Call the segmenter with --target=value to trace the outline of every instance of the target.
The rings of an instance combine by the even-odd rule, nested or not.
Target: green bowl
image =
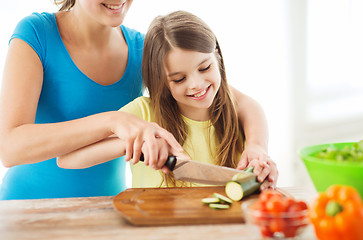
[[[319,152],[323,149],[327,147],[331,146],[335,148],[341,149],[345,146],[350,146],[354,143],[348,143],[339,143],[325,144],[309,146],[305,147],[300,150],[299,154],[305,165],[315,187],[318,192],[324,192],[330,186],[334,184],[349,185],[355,188],[363,198],[363,162],[341,162],[335,161],[314,157],[315,154]]]

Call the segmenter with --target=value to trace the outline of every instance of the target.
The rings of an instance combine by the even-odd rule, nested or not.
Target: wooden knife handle
[[[173,171],[175,167],[177,160],[177,158],[176,157],[171,155],[172,156],[168,156],[168,159],[166,161],[164,166],[165,166],[171,171]],[[143,152],[140,157],[140,161],[144,162],[142,161],[144,161],[144,157]]]

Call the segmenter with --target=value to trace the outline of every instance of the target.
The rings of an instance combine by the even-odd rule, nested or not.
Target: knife
[[[203,184],[212,185],[225,185],[227,182],[232,180],[233,176],[239,173],[238,181],[242,183],[256,177],[256,175],[252,173],[243,171],[228,167],[216,165],[178,158],[174,156],[169,156],[165,164],[169,170],[173,171],[174,175],[174,179],[179,180]],[[139,160],[144,161],[144,157],[142,154]]]

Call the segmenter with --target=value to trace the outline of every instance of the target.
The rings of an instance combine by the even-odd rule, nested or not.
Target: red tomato
[[[274,236],[274,233],[283,233],[286,238],[291,237],[295,237],[297,233],[299,228],[306,225],[305,220],[306,216],[302,212],[308,208],[306,203],[302,201],[298,201],[292,198],[287,197],[283,195],[279,192],[275,190],[266,190],[261,193],[256,203],[252,207],[253,210],[258,212],[255,217],[255,221],[260,227],[261,234],[266,237]]]
[[[291,238],[296,236],[298,228],[300,227],[298,226],[289,226],[291,227],[286,227],[283,232],[285,237],[287,238]]]
[[[281,196],[276,196],[278,195],[274,196],[273,196],[267,201],[266,206],[266,210],[271,213],[276,214],[281,213],[286,211],[286,206],[285,202]]]
[[[260,231],[262,235],[262,236],[267,237],[273,237],[273,232],[271,232],[269,226],[267,225],[263,225],[261,226],[260,227]]]

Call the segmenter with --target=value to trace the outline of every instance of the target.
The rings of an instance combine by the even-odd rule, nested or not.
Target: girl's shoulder
[[[139,117],[146,121],[153,122],[155,121],[154,112],[154,111],[151,106],[151,101],[149,97],[142,96],[137,98],[120,109],[120,111],[130,113]]]
[[[141,109],[145,111],[145,110],[149,110],[151,107],[151,101],[149,97],[141,96],[140,96],[129,103],[120,109],[120,110],[125,111],[131,111],[134,109]]]

